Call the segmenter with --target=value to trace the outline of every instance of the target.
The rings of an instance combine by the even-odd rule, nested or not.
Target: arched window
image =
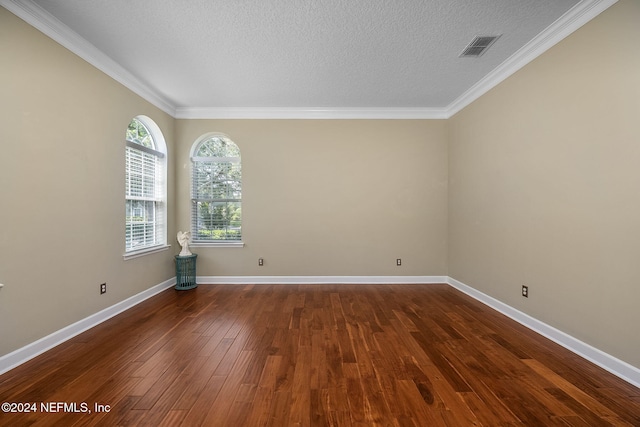
[[[241,209],[242,189],[241,159],[239,147],[227,136],[220,134],[207,134],[196,141],[191,150],[192,170],[192,238],[194,242],[206,242],[217,243],[234,241],[239,242],[242,237],[241,225],[242,219]]]
[[[152,120],[144,116],[138,116],[131,121],[126,131],[126,161],[125,190],[126,210],[125,255],[156,249],[166,246],[166,145],[160,129]]]

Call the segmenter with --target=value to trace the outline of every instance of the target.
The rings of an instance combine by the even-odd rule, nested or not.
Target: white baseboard
[[[640,369],[614,357],[518,310],[463,283],[447,276],[197,276],[197,283],[205,285],[210,284],[376,284],[431,284],[446,283],[479,301],[597,365],[640,389]],[[176,281],[174,277],[116,304],[38,340],[0,358],[0,375],[89,329],[128,309],[174,285]]]
[[[449,277],[447,282],[455,288],[488,306],[498,311],[530,329],[549,339],[633,385],[640,388],[640,369],[631,365],[569,335],[516,309],[461,282]]]
[[[196,281],[199,284],[307,284],[428,284],[447,283],[448,276],[197,276]]]
[[[128,309],[174,285],[176,281],[175,277],[172,278],[100,311],[38,340],[3,356],[0,359],[0,375],[22,364],[56,346],[95,326]]]

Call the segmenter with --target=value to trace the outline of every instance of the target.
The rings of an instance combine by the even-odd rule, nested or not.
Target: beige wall
[[[0,283],[6,284],[0,293],[0,357],[174,276],[173,256],[179,249],[174,239],[176,230],[189,227],[189,150],[195,138],[208,131],[227,132],[243,150],[245,248],[197,248],[200,275],[446,275],[447,152],[444,121],[195,121],[175,120],[0,7],[0,132],[1,153],[0,160]],[[124,262],[124,131],[135,115],[148,115],[163,131],[169,151],[168,239],[173,249]],[[108,283],[108,293],[100,297],[97,285]],[[257,268],[257,257],[265,257],[265,267]],[[403,258],[403,267],[394,266],[397,257]]]
[[[6,354],[174,276],[173,250],[123,262],[124,242],[124,136],[127,125],[134,116],[144,114],[155,120],[164,133],[170,157],[174,150],[174,120],[19,19],[0,6],[0,230],[0,281],[6,285],[0,292],[0,355]],[[169,169],[169,236],[174,235],[173,214],[173,164]],[[107,281],[108,292],[100,297],[99,284]]]
[[[198,255],[198,275],[268,275],[311,276],[356,275],[376,276],[401,275],[446,275],[447,185],[447,151],[444,121],[351,120],[179,120],[176,127],[177,195],[177,228],[188,229],[190,222],[190,150],[197,138],[210,131],[227,134],[241,148],[243,173],[243,248],[192,248]],[[265,259],[264,267],[256,266],[259,256]],[[395,258],[403,258],[402,268],[395,265]]]
[[[636,43],[640,38],[640,1],[622,0],[461,112],[449,121],[449,275],[526,313],[635,366],[640,366],[640,341],[636,330],[640,320],[640,130],[640,51]],[[520,286],[529,285],[530,298],[520,297]]]
[[[242,148],[244,181],[244,248],[199,248],[198,275],[364,275],[448,275],[634,365],[640,367],[640,345],[634,329],[639,322],[640,244],[640,135],[637,124],[640,113],[639,53],[635,42],[640,39],[640,2],[621,1],[448,121],[174,120],[0,7],[0,281],[6,285],[0,292],[0,356],[174,276],[175,230],[189,228],[189,151],[196,138],[209,131],[228,134]],[[141,113],[153,118],[163,131],[169,150],[169,251],[123,262],[124,131],[131,118]],[[530,285],[530,299],[520,297],[520,285]],[[100,297],[97,284],[107,281],[109,292]],[[257,257],[265,258],[265,267],[257,267]],[[403,258],[403,267],[394,266],[397,257]]]

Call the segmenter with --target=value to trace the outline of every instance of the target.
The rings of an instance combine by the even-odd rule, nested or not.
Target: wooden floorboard
[[[640,390],[447,285],[202,285],[190,291],[168,290],[0,376],[0,402],[14,402],[21,413],[0,412],[0,425],[5,426],[326,426],[640,426]]]

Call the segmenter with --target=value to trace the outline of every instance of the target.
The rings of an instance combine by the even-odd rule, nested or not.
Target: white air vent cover
[[[459,56],[460,57],[478,57],[482,55],[501,35],[496,35],[494,36],[476,36],[465,48]]]

